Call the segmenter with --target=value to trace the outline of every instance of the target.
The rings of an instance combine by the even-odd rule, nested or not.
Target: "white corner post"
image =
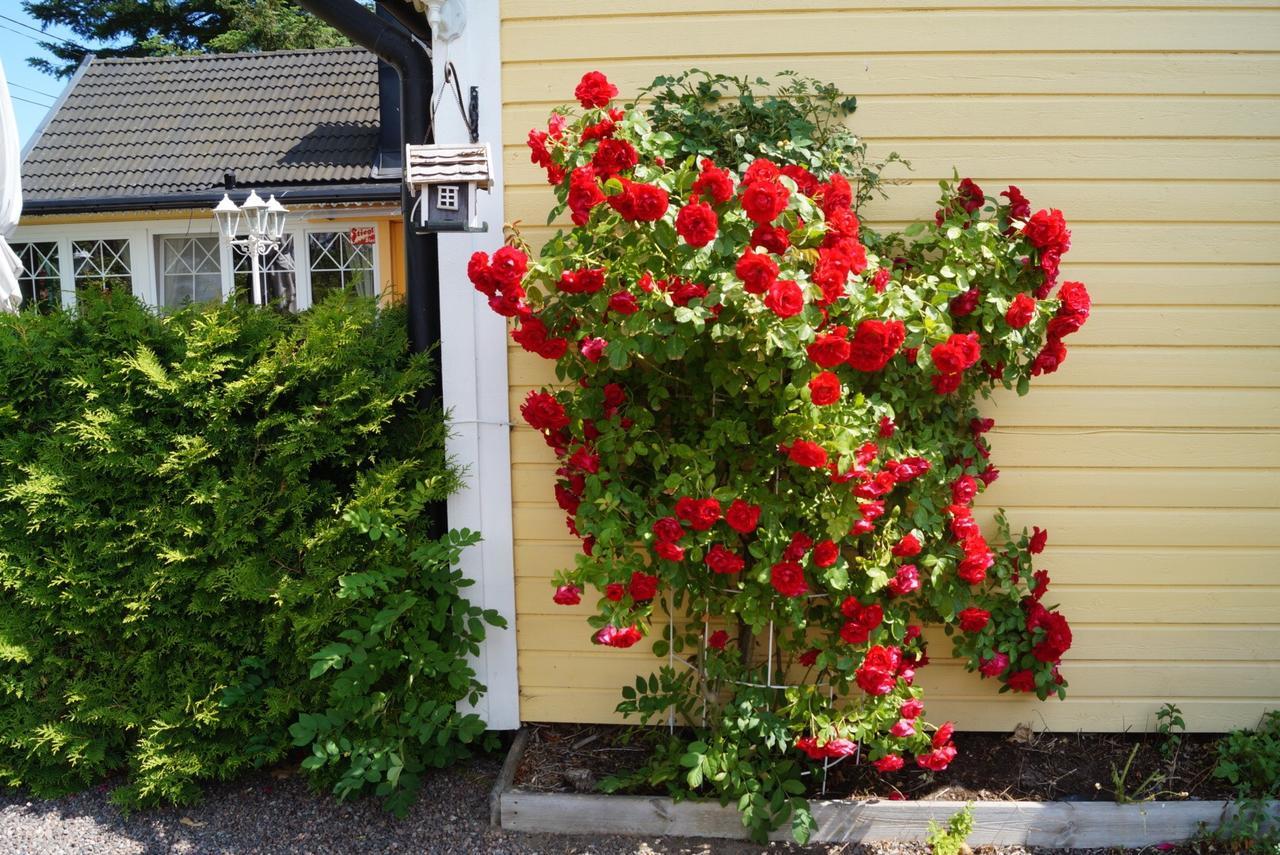
[[[448,500],[449,526],[479,531],[484,540],[463,554],[461,569],[475,584],[466,595],[481,607],[498,611],[507,620],[507,630],[489,628],[486,642],[472,666],[488,691],[474,710],[495,730],[515,729],[520,725],[516,638],[506,326],[504,319],[492,312],[466,278],[466,265],[473,251],[495,252],[503,243],[502,113],[499,0],[450,0],[445,11],[452,15],[435,41],[433,61],[436,94],[444,78],[445,61],[453,61],[466,103],[471,86],[479,86],[479,135],[493,150],[493,191],[477,194],[482,221],[489,223],[488,232],[438,235],[444,405],[450,414],[451,435],[445,446],[450,457],[465,470],[465,487]],[[469,131],[450,90],[440,94],[435,127],[437,143],[469,143]]]

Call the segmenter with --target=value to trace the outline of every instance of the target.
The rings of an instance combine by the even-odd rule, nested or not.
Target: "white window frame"
[[[436,204],[438,209],[444,211],[459,211],[460,194],[458,185],[449,184],[447,185],[436,185],[436,194],[437,192]]]
[[[123,238],[129,241],[132,293],[150,307],[159,308],[160,277],[158,238],[219,235],[223,300],[227,299],[234,293],[234,270],[231,244],[220,236],[215,220],[210,215],[179,218],[123,220],[20,225],[15,231],[12,242],[57,242],[58,262],[61,278],[61,304],[68,309],[76,304],[72,243],[80,241]],[[284,233],[293,237],[297,310],[304,310],[312,305],[310,269],[309,234],[316,232],[347,231],[353,227],[372,227],[375,231],[373,258],[374,294],[380,297],[383,289],[380,243],[389,239],[382,217],[399,216],[399,210],[379,208],[348,212],[307,209],[291,210]]]
[[[228,277],[226,243],[220,236],[203,233],[185,232],[187,233],[156,233],[151,236],[152,246],[151,250],[154,254],[153,268],[155,275],[154,284],[157,306],[163,293],[163,279],[166,274],[164,267],[164,242],[168,240],[181,240],[214,237],[218,238],[218,250],[217,257],[219,265],[220,289],[221,299],[226,300],[228,296],[227,283]],[[167,307],[173,311],[182,307]]]
[[[380,222],[369,220],[335,220],[327,222],[308,222],[298,230],[299,237],[295,237],[294,249],[295,263],[299,268],[297,275],[297,290],[298,310],[301,311],[311,307],[314,303],[311,280],[311,258],[310,235],[318,233],[349,231],[358,227],[375,228],[375,243],[370,247],[373,264],[373,293],[376,299],[382,299],[382,274],[379,247],[382,241],[389,238]]]

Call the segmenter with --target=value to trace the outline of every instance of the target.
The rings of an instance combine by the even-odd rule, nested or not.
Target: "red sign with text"
[[[368,227],[354,227],[349,230],[349,239],[352,244],[358,246],[374,245],[376,241],[375,234],[375,227],[370,226]]]

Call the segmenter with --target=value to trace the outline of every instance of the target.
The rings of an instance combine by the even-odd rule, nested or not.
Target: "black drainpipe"
[[[433,82],[431,59],[426,50],[429,40],[422,47],[396,22],[381,18],[356,0],[297,0],[298,4],[392,66],[400,76],[401,110],[401,145],[430,142],[429,107]],[[413,198],[406,183],[402,183],[401,194],[406,262],[406,302],[409,336],[413,352],[423,352],[437,347],[435,378],[423,397],[423,406],[443,407],[442,367],[438,350],[441,330],[437,239],[435,234],[419,234],[413,224]],[[446,527],[445,506],[441,502],[430,509],[431,533],[437,537]]]

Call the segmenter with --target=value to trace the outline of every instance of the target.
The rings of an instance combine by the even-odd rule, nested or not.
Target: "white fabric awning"
[[[0,310],[15,312],[23,300],[17,278],[23,270],[22,263],[7,244],[18,224],[22,211],[21,158],[18,128],[3,68],[0,64]]]

